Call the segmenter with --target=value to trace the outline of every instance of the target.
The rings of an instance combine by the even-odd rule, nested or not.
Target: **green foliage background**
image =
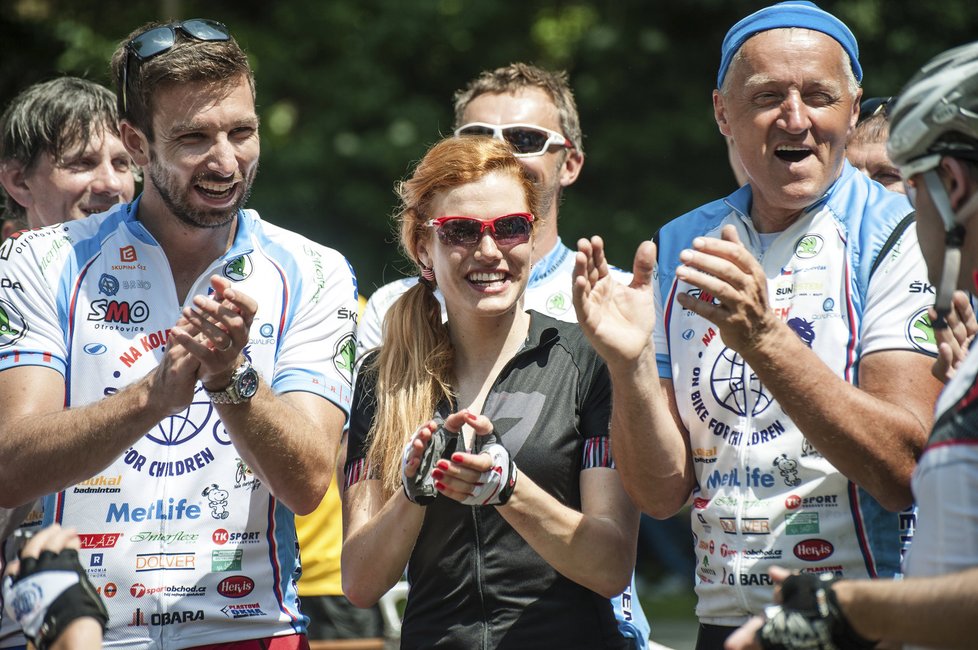
[[[357,272],[363,293],[400,276],[405,266],[393,242],[390,217],[395,205],[392,187],[435,140],[451,132],[451,95],[481,70],[520,60],[568,70],[577,96],[585,138],[586,163],[581,179],[566,192],[559,229],[566,244],[591,233],[606,236],[612,261],[628,267],[635,247],[667,220],[734,189],[723,140],[713,123],[711,97],[723,34],[736,20],[769,3],[750,0],[548,0],[325,0],[238,1],[0,0],[0,104],[28,85],[61,74],[75,74],[108,83],[107,61],[116,44],[135,28],[150,20],[206,16],[226,23],[251,57],[257,76],[263,147],[260,171],[251,203],[266,218],[345,252]],[[974,0],[823,0],[819,5],[846,20],[860,41],[866,96],[894,94],[926,58],[976,37],[978,5]]]

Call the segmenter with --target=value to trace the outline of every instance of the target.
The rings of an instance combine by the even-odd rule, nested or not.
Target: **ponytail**
[[[400,489],[400,464],[404,445],[417,428],[433,416],[437,405],[441,400],[452,395],[453,352],[446,324],[442,320],[441,306],[426,282],[419,282],[399,298],[386,313],[382,330],[382,346],[372,365],[378,379],[375,389],[377,408],[368,438],[368,463],[379,475],[386,496]]]
[[[431,280],[423,279],[399,298],[387,311],[382,328],[382,346],[366,370],[376,373],[376,410],[368,437],[368,461],[371,475],[380,477],[385,494],[389,496],[400,489],[400,462],[405,443],[418,427],[432,418],[439,401],[453,397],[454,371],[454,353]],[[468,136],[444,139],[432,146],[415,168],[410,178],[395,185],[402,205],[396,215],[399,242],[406,257],[427,277],[426,266],[419,253],[420,241],[439,245],[427,224],[433,203],[441,193],[479,180],[492,173],[510,174],[521,183],[526,204],[537,217],[534,227],[540,222],[542,197],[538,188],[508,143],[488,137]]]

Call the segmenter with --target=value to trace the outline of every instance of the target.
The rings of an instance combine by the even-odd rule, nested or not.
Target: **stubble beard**
[[[220,228],[232,222],[239,209],[248,201],[258,168],[257,161],[248,178],[237,181],[245,187],[233,205],[220,209],[202,209],[194,208],[188,199],[189,190],[183,191],[178,180],[154,160],[149,166],[148,176],[164,204],[181,222],[194,228],[209,229]],[[224,182],[224,178],[203,174],[195,177],[191,184],[201,181]]]
[[[537,179],[536,183],[540,194],[540,215],[534,215],[540,218],[548,218],[553,208],[556,215],[556,205],[559,202],[561,194],[560,175],[560,170],[563,165],[563,159],[561,159],[554,168],[553,173],[553,180],[550,186],[544,186],[545,179]]]

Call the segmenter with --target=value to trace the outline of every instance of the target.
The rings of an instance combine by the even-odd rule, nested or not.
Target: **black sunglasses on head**
[[[219,22],[207,19],[189,19],[187,20],[149,29],[130,40],[125,46],[126,55],[123,67],[122,92],[122,110],[124,114],[127,110],[128,70],[131,64],[132,56],[142,62],[159,55],[171,49],[176,44],[176,30],[180,31],[189,37],[203,41],[230,41],[230,33],[227,27]]]
[[[877,115],[881,113],[884,117],[888,117],[889,105],[892,101],[894,97],[873,97],[863,100],[860,104],[860,109],[857,124]]]

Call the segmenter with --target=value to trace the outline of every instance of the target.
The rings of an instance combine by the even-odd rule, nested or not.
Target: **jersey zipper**
[[[482,614],[482,620],[483,632],[480,646],[482,650],[489,650],[490,624],[486,605],[487,593],[485,582],[483,546],[481,535],[481,518],[477,506],[471,506],[475,542],[477,583]],[[537,347],[537,343],[529,341],[533,324],[531,320],[524,344],[517,350],[513,356],[501,369],[493,381],[487,394],[486,400],[500,384],[501,379],[519,358]],[[475,438],[473,438],[473,452],[475,445]],[[485,402],[481,410],[485,411]]]

